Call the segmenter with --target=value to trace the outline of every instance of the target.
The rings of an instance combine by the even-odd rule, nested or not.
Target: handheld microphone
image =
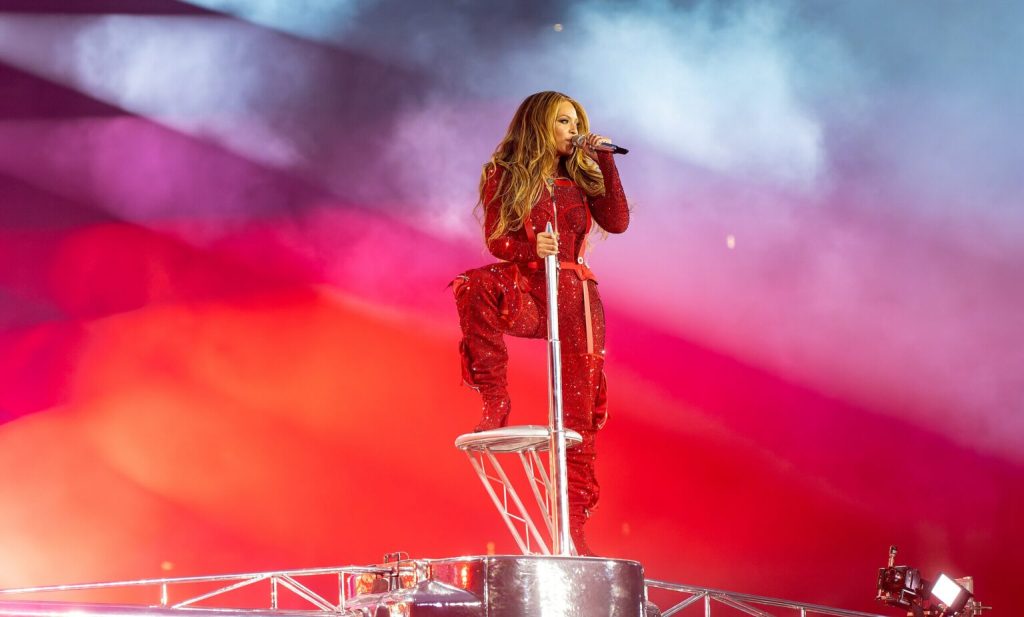
[[[615,154],[626,154],[630,151],[627,149],[611,143],[601,143],[594,146],[594,150],[611,152]],[[585,135],[575,135],[571,141],[575,147],[583,147],[585,139]]]

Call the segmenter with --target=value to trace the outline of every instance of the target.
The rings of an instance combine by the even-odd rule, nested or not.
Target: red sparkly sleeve
[[[514,231],[509,231],[493,239],[487,241],[488,250],[497,258],[508,261],[521,262],[534,261],[538,259],[535,245],[526,235],[525,231],[521,228]],[[499,167],[490,173],[485,184],[483,198],[485,213],[485,237],[490,238],[499,221],[500,214],[501,200],[497,193],[504,170]]]
[[[620,180],[613,156],[610,152],[598,152],[597,162],[604,178],[605,192],[604,196],[590,199],[592,214],[596,222],[605,230],[611,233],[623,233],[628,226],[630,215],[627,201]]]

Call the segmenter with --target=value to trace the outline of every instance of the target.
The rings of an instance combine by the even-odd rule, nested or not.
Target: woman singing
[[[564,94],[550,91],[530,95],[519,106],[504,138],[482,170],[479,202],[484,212],[484,231],[487,247],[501,262],[468,271],[453,282],[463,336],[460,346],[464,381],[482,394],[483,413],[476,432],[505,426],[512,406],[507,391],[507,353],[503,335],[543,339],[547,332],[547,299],[543,258],[557,254],[561,266],[558,284],[558,314],[561,348],[564,426],[580,433],[583,443],[568,450],[567,463],[570,515],[570,532],[577,554],[590,555],[582,529],[598,499],[599,487],[595,477],[595,435],[607,419],[606,384],[603,370],[605,335],[604,313],[595,278],[584,260],[588,235],[595,223],[608,232],[621,234],[629,224],[629,212],[612,154],[595,149],[608,139],[591,133],[584,107]],[[577,134],[584,136],[579,148],[572,143]],[[550,221],[555,233],[544,231]]]

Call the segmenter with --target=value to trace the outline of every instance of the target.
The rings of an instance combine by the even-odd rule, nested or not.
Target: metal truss
[[[466,453],[472,466],[523,555],[552,555],[557,533],[555,500],[556,492],[549,464],[545,464],[540,453],[548,453],[550,432],[546,426],[514,426],[460,436],[455,445]],[[534,516],[514,485],[496,454],[515,455],[521,463],[529,489],[536,505]],[[566,431],[567,443],[577,445],[582,439],[576,431]],[[575,550],[569,538],[570,553],[576,555]],[[541,532],[541,528],[546,530],[546,540]]]
[[[551,551],[524,502],[495,455],[489,451],[466,452],[471,464],[518,546],[524,555],[539,554],[550,555]],[[552,532],[552,524],[548,502],[545,496],[549,494],[549,478],[535,450],[527,454],[522,452],[515,453],[521,460],[536,502],[541,512],[541,518],[550,538]],[[542,496],[539,485],[545,488]]]
[[[390,589],[410,587],[428,577],[430,560],[403,560],[380,566],[320,568],[222,575],[137,580],[114,582],[32,587],[0,590],[0,597],[33,594],[151,587],[158,598],[157,607],[165,609],[189,609],[204,608],[203,603],[216,599],[225,601],[231,592],[265,581],[269,582],[270,590],[264,606],[217,605],[217,610],[260,611],[279,611],[279,596],[283,590],[305,602],[313,613],[329,613],[349,615],[345,604],[357,595],[372,590],[372,581],[386,580]],[[712,617],[723,611],[715,607],[727,607],[726,614],[735,616],[735,610],[755,617],[887,617],[876,614],[714,589],[647,579],[645,584],[649,592],[656,589],[680,594],[682,598],[677,603],[662,610],[660,615],[667,617],[675,615]],[[337,577],[337,596],[326,597],[312,590],[301,579],[326,576]],[[213,583],[222,584],[212,591],[185,593],[180,600],[171,602],[172,591]],[[358,590],[361,583],[366,589]]]
[[[646,578],[645,583],[648,589],[660,589],[678,593],[684,596],[679,602],[661,611],[662,617],[670,617],[676,615],[689,608],[685,615],[697,615],[701,608],[705,617],[712,617],[714,606],[724,606],[755,617],[796,617],[821,616],[844,617],[887,617],[881,615],[767,597],[672,583]]]
[[[203,608],[202,603],[215,599],[224,600],[226,595],[234,591],[265,581],[269,583],[269,593],[266,606],[236,607],[245,610],[279,610],[279,600],[283,591],[301,600],[316,612],[345,613],[347,599],[352,597],[353,579],[360,577],[379,578],[398,575],[396,567],[375,566],[361,567],[320,568],[222,575],[134,580],[126,581],[32,587],[0,590],[0,601],[6,596],[34,594],[152,587],[159,597],[157,607],[175,609]],[[300,579],[331,576],[337,579],[337,601],[315,592]],[[214,583],[223,584],[212,591],[195,593],[194,586],[208,586]],[[192,587],[191,593],[183,593],[184,598],[171,602],[172,588],[185,592],[190,591],[186,587]]]

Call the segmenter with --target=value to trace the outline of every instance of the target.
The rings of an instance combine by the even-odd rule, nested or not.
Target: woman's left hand
[[[596,162],[597,154],[596,146],[603,143],[611,143],[611,140],[607,137],[591,133],[584,136],[582,147],[584,154]]]

